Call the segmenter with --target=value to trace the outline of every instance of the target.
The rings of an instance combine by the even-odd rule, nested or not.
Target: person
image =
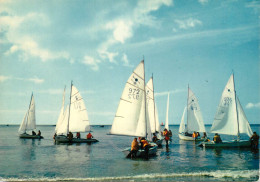
[[[36,135],[37,134],[33,131],[32,130],[32,135]]]
[[[133,138],[135,139],[132,141],[130,154],[131,158],[132,160],[132,158],[136,158],[136,155],[139,148],[139,144],[137,140],[137,138]]]
[[[41,131],[39,129],[37,135],[40,136],[41,136]]]
[[[80,139],[80,132],[77,132],[76,135],[77,139]]]
[[[221,136],[217,134],[219,133],[215,133],[215,137],[214,135],[213,140],[215,143],[221,143],[222,141],[220,137]]]
[[[165,127],[163,134],[163,135],[165,138],[166,143],[166,147],[168,147],[168,142],[170,138],[169,137],[169,133],[167,129]]]
[[[56,136],[57,136],[56,132],[53,137],[54,141]]]
[[[201,138],[207,138],[207,135],[205,131],[203,134],[203,137]]]
[[[257,149],[258,147],[259,141],[259,137],[256,132],[253,132],[253,134],[250,138],[251,142],[251,146],[253,149]]]
[[[169,137],[172,137],[172,132],[173,131],[169,130]]]
[[[198,135],[197,132],[194,131],[192,135],[192,138],[197,139]]]
[[[89,139],[93,138],[92,134],[89,132],[87,135],[87,139]]]
[[[141,146],[145,151],[145,158],[148,159],[149,157],[149,144],[147,140],[143,137],[141,140]]]
[[[200,134],[201,133],[197,132],[197,138],[200,138]]]
[[[158,138],[154,132],[153,135],[152,141],[155,142],[159,139]]]
[[[71,132],[69,132],[68,137],[70,141],[73,139],[73,133]]]

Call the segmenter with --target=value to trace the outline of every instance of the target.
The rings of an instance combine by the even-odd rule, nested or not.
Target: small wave
[[[250,179],[255,178],[259,179],[259,171],[257,170],[240,170],[236,171],[228,170],[218,170],[216,171],[207,172],[205,171],[201,172],[187,173],[160,173],[144,174],[132,176],[128,176],[108,177],[103,177],[83,178],[31,178],[27,179],[11,178],[5,179],[0,177],[0,181],[101,181],[120,180],[128,180],[149,179],[164,178],[185,177],[205,177],[218,178],[216,179],[223,178],[229,178],[234,179],[243,178]]]

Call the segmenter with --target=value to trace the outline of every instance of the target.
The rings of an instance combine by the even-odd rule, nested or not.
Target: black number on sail
[[[224,100],[224,106],[229,106],[232,102],[232,98],[228,97],[225,97]]]
[[[140,91],[141,90],[137,89],[133,88],[135,89],[129,88],[129,92],[128,97],[130,99],[134,99],[138,100],[139,99],[139,95]]]

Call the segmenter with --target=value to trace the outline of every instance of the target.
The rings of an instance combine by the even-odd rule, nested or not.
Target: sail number
[[[228,97],[225,97],[224,100],[224,106],[229,106],[232,102],[232,98]]]
[[[134,88],[129,88],[128,98],[130,99],[134,99],[138,100],[140,96],[139,93],[140,95],[140,89],[134,89],[136,88],[132,89]]]

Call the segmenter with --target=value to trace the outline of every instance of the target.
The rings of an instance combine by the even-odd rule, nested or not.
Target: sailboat
[[[153,77],[153,75],[147,83],[146,86],[146,99],[147,108],[146,106],[148,118],[150,123],[151,133],[157,135],[158,139],[155,143],[159,146],[160,145],[162,145],[163,139],[161,138],[160,131],[161,131],[159,122],[158,117],[158,112],[156,107],[154,95],[154,90]],[[159,132],[159,136],[158,134]]]
[[[179,130],[179,138],[183,140],[195,140],[195,138],[193,138],[191,133],[196,132],[206,132],[202,116],[198,101],[198,100],[194,94],[188,86],[188,90],[187,107],[184,108],[187,110],[187,127],[185,127],[184,119],[185,111],[185,109],[183,113],[182,119]],[[197,141],[200,140],[202,141],[204,139],[196,139]]]
[[[62,106],[58,120],[57,124],[55,129],[57,136],[55,136],[55,141],[59,143],[86,143],[97,142],[99,141],[93,138],[92,139],[76,138],[70,138],[66,135],[69,133],[78,132],[85,132],[90,131],[90,125],[87,112],[84,101],[82,97],[76,87],[71,83],[70,101],[64,112],[65,93],[65,89],[64,89]]]
[[[215,143],[214,141],[206,142],[202,142],[199,146],[216,148],[215,147],[248,147],[252,146],[250,140],[240,140],[240,136],[241,134],[245,134],[251,137],[253,133],[252,132],[250,125],[247,119],[236,93],[234,79],[234,74],[232,74],[229,79],[223,91],[213,124],[211,128],[211,133],[217,133],[221,134],[237,136],[236,140],[227,141],[223,141],[219,143]]]
[[[169,108],[169,92],[168,94],[167,103],[166,114],[165,127],[165,129],[169,130],[168,116]]]
[[[26,131],[30,130],[34,131],[32,130],[36,129],[36,125],[35,108],[35,102],[34,97],[32,92],[30,103],[29,106],[29,108],[25,114],[24,118],[19,128],[18,132],[20,133],[19,137],[21,138],[28,139],[41,139],[44,137],[37,135],[31,135],[26,133]]]
[[[148,121],[146,114],[146,101],[145,82],[144,61],[141,61],[130,76],[126,83],[122,94],[120,100],[114,120],[109,134],[114,135],[120,135],[140,137],[149,137],[151,132],[150,128],[150,124]],[[152,145],[149,149],[149,155],[155,155],[157,151],[158,146],[154,143],[149,143]],[[143,157],[145,153],[144,149],[139,149],[136,155],[138,157]],[[127,156],[131,150],[131,148],[127,148],[122,151]]]

